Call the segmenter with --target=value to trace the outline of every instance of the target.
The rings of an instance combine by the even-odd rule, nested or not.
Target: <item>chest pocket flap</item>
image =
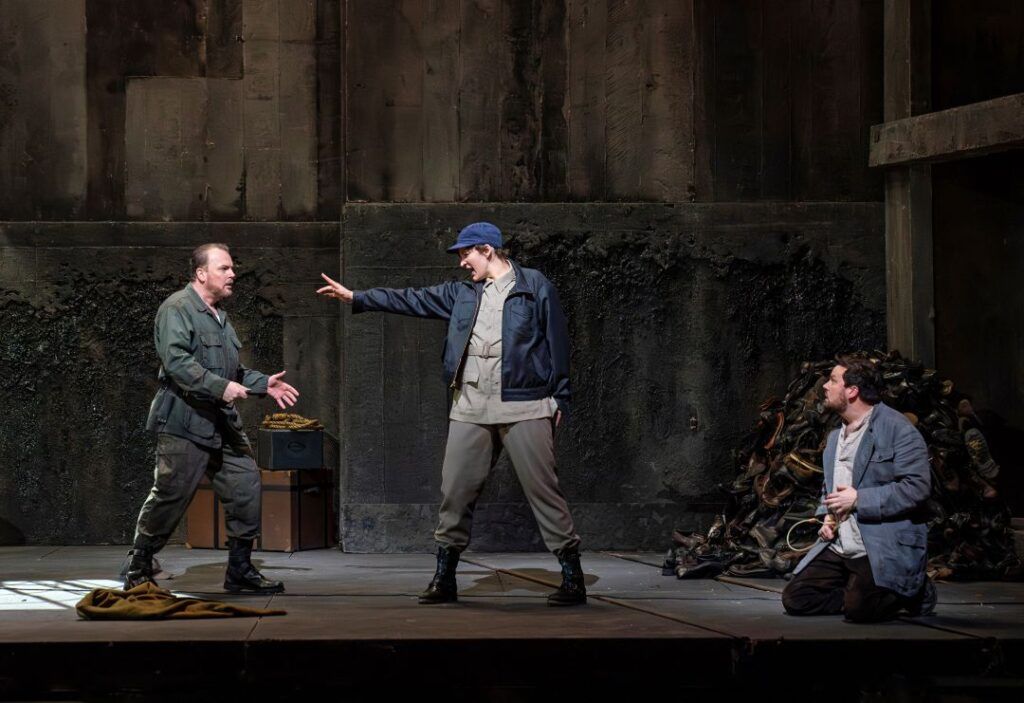
[[[894,457],[894,450],[890,447],[876,447],[872,453],[870,461],[877,462],[883,462],[892,461]]]
[[[220,335],[211,333],[200,334],[200,339],[202,344],[203,362],[206,367],[210,369],[223,369],[225,361],[223,343]]]

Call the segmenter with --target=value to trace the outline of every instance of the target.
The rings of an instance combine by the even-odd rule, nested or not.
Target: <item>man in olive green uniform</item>
[[[228,247],[223,244],[205,244],[194,250],[191,261],[192,282],[162,302],[155,319],[155,345],[162,364],[158,375],[161,385],[150,407],[147,429],[158,433],[154,484],[139,514],[134,542],[125,574],[125,590],[153,579],[153,557],[165,544],[185,512],[204,473],[209,477],[224,509],[230,557],[223,587],[230,592],[283,592],[283,584],[264,578],[250,562],[252,545],[260,530],[261,491],[260,476],[234,402],[252,395],[271,395],[282,408],[293,405],[299,392],[281,379],[285,371],[271,376],[246,368],[239,362],[240,341],[219,303],[232,294],[235,274]]]

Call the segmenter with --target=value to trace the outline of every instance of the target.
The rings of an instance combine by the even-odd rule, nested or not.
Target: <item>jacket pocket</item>
[[[470,383],[475,385],[479,382],[481,374],[480,371],[480,362],[479,357],[470,356],[466,358],[463,374],[463,383]]]
[[[225,365],[225,356],[223,346],[223,342],[219,334],[200,334],[200,340],[202,345],[203,359],[203,366],[209,370],[223,370]]]
[[[166,424],[175,398],[174,394],[165,388],[161,387],[155,396],[151,404],[149,417],[153,423],[160,425]]]
[[[185,416],[185,429],[190,434],[200,438],[207,439],[213,436],[216,428],[215,422],[207,418],[192,408],[187,408]]]
[[[535,350],[531,355],[531,362],[534,370],[541,385],[550,385],[551,380],[551,368],[546,354],[539,353]]]
[[[506,309],[508,311],[507,322],[511,335],[515,338],[526,340],[530,338],[533,334],[535,325],[535,313],[531,305],[525,302],[521,304],[508,305]]]
[[[455,327],[459,332],[463,332],[472,324],[474,315],[476,310],[476,301],[460,301],[454,308],[452,316]]]
[[[517,305],[512,305],[508,308],[511,313],[525,320],[533,319],[534,313],[532,306],[528,303],[524,303]]]
[[[896,539],[899,544],[906,546],[925,549],[927,545],[927,537],[926,533],[917,531],[906,530],[897,533]]]
[[[874,462],[888,462],[893,461],[894,455],[894,450],[890,447],[876,447],[871,456],[869,461]]]

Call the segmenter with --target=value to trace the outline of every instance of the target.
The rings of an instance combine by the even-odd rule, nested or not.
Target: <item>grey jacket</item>
[[[220,324],[192,286],[188,284],[185,288],[170,295],[158,309],[154,326],[154,338],[161,365],[158,377],[162,384],[152,402],[147,423],[147,430],[183,437],[203,446],[218,448],[225,441],[236,446],[249,446],[235,405],[226,403],[221,399],[229,381],[233,380],[247,387],[252,395],[266,395],[268,377],[261,372],[245,368],[239,361],[241,343],[224,311],[224,325]]]
[[[924,584],[927,553],[927,517],[924,505],[931,492],[930,469],[926,445],[921,435],[904,415],[880,402],[874,409],[854,462],[852,483],[857,492],[856,516],[875,582],[880,586],[909,597],[915,595]],[[817,516],[825,515],[824,497],[834,490],[833,474],[839,433],[838,428],[829,435],[823,459],[825,477]],[[797,566],[794,573],[798,573],[829,544],[819,539]]]

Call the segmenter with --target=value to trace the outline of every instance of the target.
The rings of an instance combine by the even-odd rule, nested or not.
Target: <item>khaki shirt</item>
[[[523,401],[501,401],[501,341],[504,303],[515,282],[515,270],[511,267],[508,272],[496,280],[488,280],[484,286],[479,309],[469,342],[461,386],[455,390],[450,419],[478,424],[504,424],[526,420],[553,417],[558,407],[553,398]]]

